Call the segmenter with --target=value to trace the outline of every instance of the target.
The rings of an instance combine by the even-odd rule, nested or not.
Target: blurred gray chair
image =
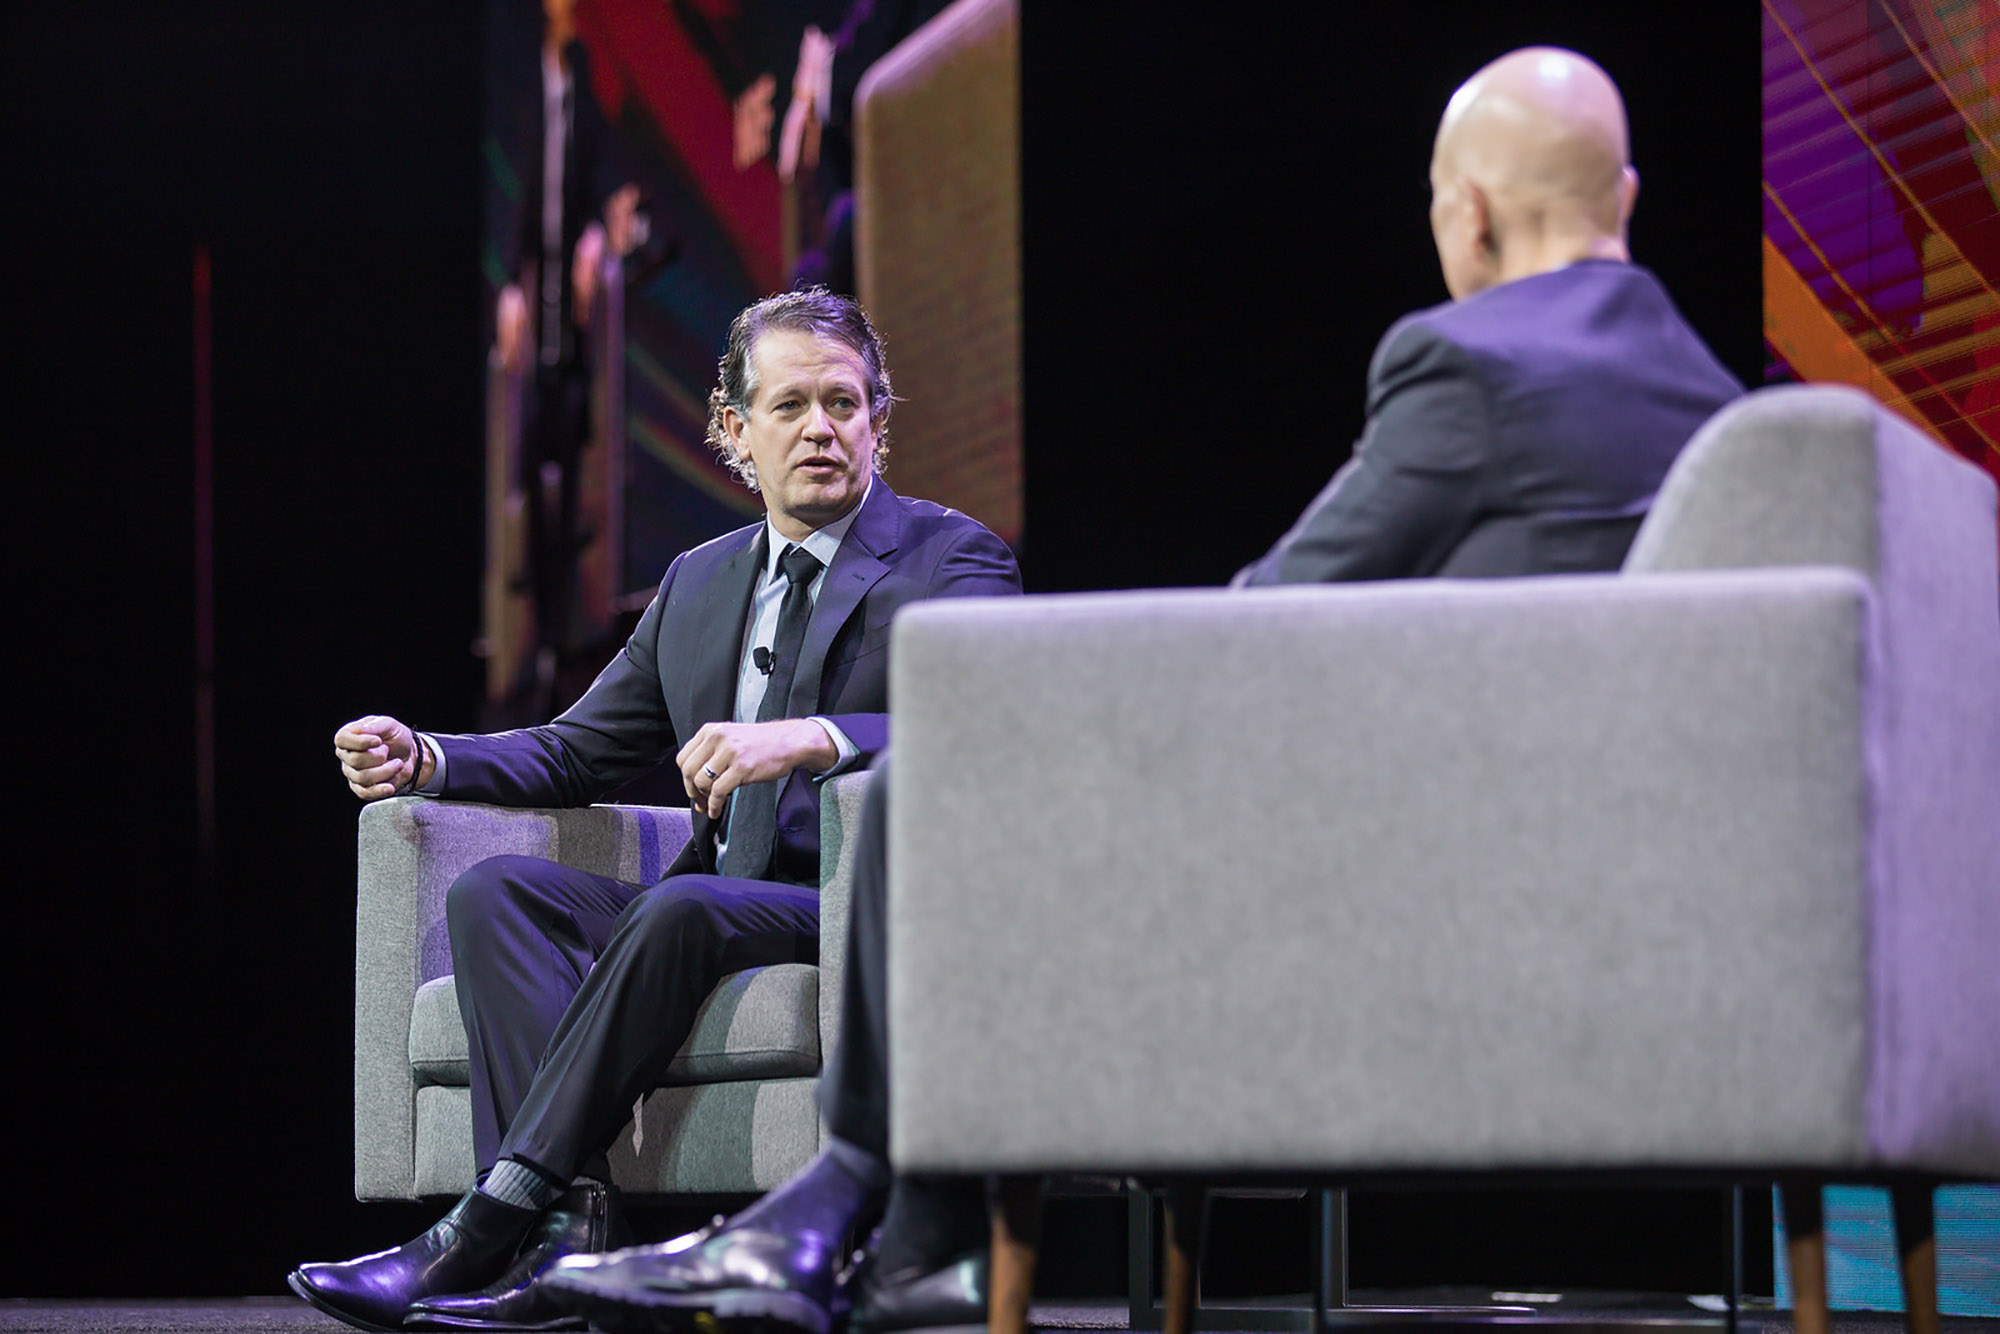
[[[397,798],[370,804],[361,812],[355,1018],[355,1191],[360,1200],[459,1195],[474,1182],[467,1043],[454,989],[444,913],[446,891],[458,874],[479,860],[501,853],[528,854],[640,883],[656,882],[689,836],[686,809],[607,805],[561,810],[514,809],[421,798]],[[714,1194],[763,1191],[789,1178],[820,1149],[822,1134],[813,1092],[822,1052],[833,1041],[842,957],[830,947],[818,965],[784,964],[732,973],[712,994],[662,1088],[646,1097],[636,1136],[629,1127],[612,1146],[613,1179],[628,1191],[651,1194]],[[866,776],[832,779],[822,797],[822,938],[844,942],[852,847]]]
[[[1919,1328],[1929,1180],[2000,1176],[2000,620],[1992,481],[1861,394],[1833,387],[1760,390],[1717,414],[1675,465],[1621,572],[1597,576],[1075,596],[926,604],[900,619],[893,651],[898,714],[891,831],[892,1154],[902,1170],[1013,1174],[1115,1170],[1169,1182],[1241,1179],[1391,1182],[1459,1174],[1792,1182],[1801,1330],[1825,1327],[1813,1260],[1819,1180],[1903,1181]],[[996,1224],[995,1329],[1020,1328],[1034,1254],[1018,1180]],[[1188,1273],[1170,1266],[1168,1328],[1187,1328]]]

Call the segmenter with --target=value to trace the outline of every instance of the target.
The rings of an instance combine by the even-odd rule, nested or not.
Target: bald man
[[[1626,232],[1638,190],[1620,94],[1603,69],[1573,51],[1531,47],[1505,55],[1476,73],[1451,98],[1438,130],[1431,167],[1431,229],[1452,302],[1404,317],[1383,337],[1370,364],[1366,427],[1352,457],[1269,553],[1236,575],[1235,586],[1430,576],[1504,576],[1616,569],[1670,464],[1704,419],[1744,390],[1678,313],[1657,277],[1631,262]]]

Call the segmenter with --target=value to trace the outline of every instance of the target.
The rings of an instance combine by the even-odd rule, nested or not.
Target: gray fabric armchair
[[[1679,459],[1622,572],[1604,576],[1056,597],[925,605],[899,621],[893,652],[899,723],[891,824],[892,1155],[904,1171],[1031,1173],[1114,1170],[1166,1178],[1383,1179],[1451,1173],[1681,1173],[1718,1180],[2000,1176],[2000,612],[1992,482],[1856,391],[1804,386],[1759,391],[1718,414]],[[995,1293],[1024,1302],[1017,1263],[995,1273]]]
[[[360,1200],[461,1194],[473,1181],[467,1042],[453,987],[444,915],[445,892],[460,872],[485,857],[506,853],[534,855],[644,884],[658,879],[689,836],[685,809],[606,805],[564,810],[526,810],[399,797],[365,806],[360,819],[355,1026],[355,1191]],[[614,1178],[626,1190],[643,1193],[760,1192],[787,1179],[819,1150],[822,1135],[813,1091],[822,1051],[833,1041],[841,960],[838,946],[823,950],[819,966],[788,964],[733,973],[713,993],[663,1087],[646,1098],[637,1138],[628,1129],[611,1149]],[[831,780],[822,799],[822,935],[829,942],[844,941],[851,846],[866,780],[856,775]]]

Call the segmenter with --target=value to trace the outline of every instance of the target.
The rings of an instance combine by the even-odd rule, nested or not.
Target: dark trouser
[[[820,1109],[827,1127],[837,1137],[886,1159],[888,1155],[888,1050],[886,1002],[887,943],[886,939],[888,758],[885,754],[874,766],[857,839],[850,897],[846,964],[841,997],[841,1039],[827,1057],[819,1087]]]
[[[709,875],[677,876],[648,889],[532,857],[500,856],[478,863],[452,884],[446,905],[458,999],[469,1037],[475,1153],[481,1173],[502,1157],[520,1157],[564,1183],[580,1172],[609,1180],[604,1151],[642,1094],[653,1088],[690,1033],[699,1007],[724,975],[754,966],[818,960],[818,893],[811,888]]]

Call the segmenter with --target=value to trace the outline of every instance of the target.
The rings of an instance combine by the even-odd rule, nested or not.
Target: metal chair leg
[[[1128,1224],[1127,1272],[1128,1280],[1128,1327],[1135,1331],[1157,1329],[1153,1309],[1153,1286],[1155,1263],[1152,1200],[1150,1189],[1136,1181],[1127,1181]]]
[[[1891,1194],[1904,1292],[1907,1334],[1939,1334],[1941,1326],[1938,1305],[1932,1186],[1927,1183],[1894,1187]]]
[[[1314,1192],[1313,1241],[1313,1291],[1309,1334],[1326,1334],[1329,1310],[1348,1306],[1346,1229],[1346,1193],[1343,1189],[1321,1188]]]
[[[1725,1317],[1726,1334],[1738,1334],[1740,1305],[1743,1288],[1744,1239],[1743,1234],[1743,1185],[1734,1181],[1724,1191],[1724,1232],[1727,1251],[1725,1258],[1725,1277],[1727,1285]]]

